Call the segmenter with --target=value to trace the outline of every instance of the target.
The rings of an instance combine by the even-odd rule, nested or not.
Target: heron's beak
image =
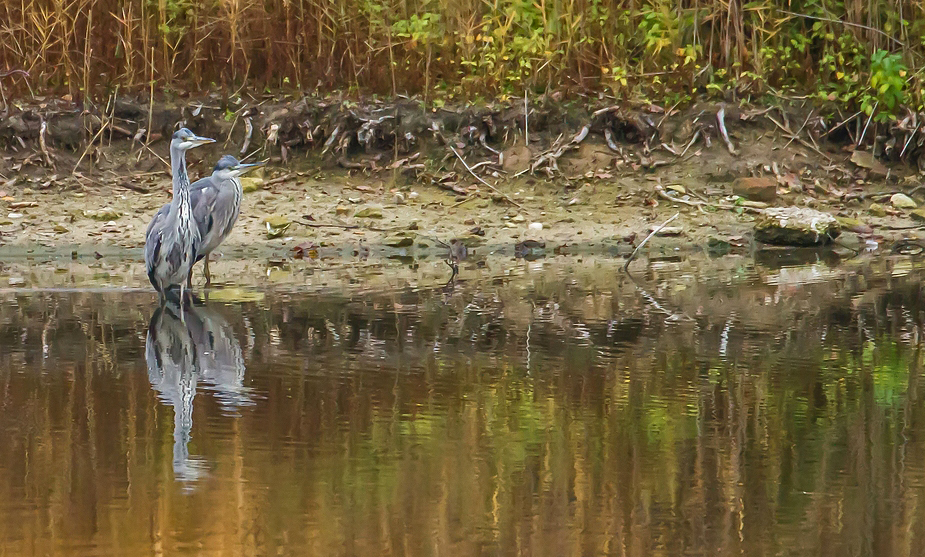
[[[215,140],[213,139],[194,135],[194,136],[183,141],[181,148],[188,150],[199,146],[215,142]]]
[[[232,171],[235,176],[240,176],[256,168],[264,166],[267,163],[263,162],[259,162],[255,163],[240,163],[234,167]]]
[[[194,147],[211,143],[215,143],[215,139],[198,136],[195,136],[188,141],[193,144],[191,145]]]

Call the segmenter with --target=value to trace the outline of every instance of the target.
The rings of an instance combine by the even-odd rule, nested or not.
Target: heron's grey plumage
[[[263,164],[264,163],[241,163],[232,155],[225,155],[217,163],[212,174],[193,183],[190,187],[190,202],[192,214],[200,235],[200,243],[198,247],[196,261],[205,259],[204,268],[208,283],[210,279],[208,268],[209,256],[230,234],[239,216],[243,191],[239,176]],[[155,221],[165,219],[170,213],[170,204],[163,206],[155,217]],[[191,284],[192,269],[189,276]]]
[[[195,488],[195,482],[205,474],[206,467],[203,459],[190,454],[189,446],[193,425],[194,404],[198,389],[211,390],[224,410],[230,414],[237,413],[241,407],[253,404],[250,390],[245,384],[245,362],[240,345],[231,326],[220,313],[205,306],[192,304],[185,308],[186,318],[178,318],[177,313],[183,315],[183,310],[171,301],[156,309],[150,321],[145,344],[145,354],[150,384],[161,402],[174,409],[173,456],[174,479],[184,482],[188,488]]]
[[[191,306],[186,325],[196,346],[200,377],[207,389],[212,391],[225,411],[230,414],[235,414],[240,407],[252,405],[253,401],[250,389],[244,384],[246,368],[243,353],[232,327],[221,313],[206,306]]]
[[[174,133],[170,146],[171,166],[173,181],[173,200],[153,218],[146,231],[145,254],[146,270],[150,281],[163,299],[167,290],[178,285],[182,291],[192,266],[195,262],[201,239],[198,227],[195,222],[192,212],[189,178],[187,174],[185,154],[188,149],[215,141],[197,136],[188,129],[184,128]]]
[[[183,311],[169,303],[156,309],[148,328],[145,350],[149,381],[163,403],[172,407],[174,411],[174,425],[173,468],[175,479],[190,484],[199,479],[205,469],[203,461],[190,455],[188,446],[193,424],[193,407],[199,374],[197,346],[182,319],[176,316]]]

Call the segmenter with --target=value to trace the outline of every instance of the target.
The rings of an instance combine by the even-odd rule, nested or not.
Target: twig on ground
[[[789,137],[793,138],[805,147],[812,150],[830,162],[834,162],[832,158],[810,143],[797,136],[788,128],[768,114],[763,115],[775,124],[775,125]]]
[[[472,195],[474,196],[468,196],[464,199],[455,203],[448,208],[452,209],[458,207],[468,202],[477,198],[477,196]]]
[[[168,162],[162,157],[152,149],[147,144],[143,144],[143,147],[162,162],[169,170],[170,166],[170,163]]]
[[[96,140],[100,138],[106,127],[105,125],[101,125],[100,128],[90,141],[76,163],[72,172],[76,172],[80,165],[83,160],[89,152]],[[144,146],[150,150],[146,143]]]
[[[691,139],[685,147],[683,151],[677,156],[680,158],[684,156],[690,148],[696,141],[699,137],[701,132],[698,128],[694,133]]]
[[[635,258],[641,248],[653,237],[670,223],[680,216],[680,212],[678,212],[655,229],[636,247],[627,260],[623,268],[624,273],[628,271],[628,267]]]
[[[916,126],[905,143],[903,148],[900,154],[900,158],[902,158],[912,140],[918,131],[920,126]]]
[[[784,147],[785,150],[796,138],[803,130],[812,116],[814,111],[812,109],[809,114],[806,118],[801,126],[797,131],[790,139]]]
[[[863,111],[858,111],[848,118],[844,120],[835,126],[831,128],[822,134],[821,133],[820,139],[825,137],[849,123],[859,116]]]
[[[358,225],[334,224],[315,223],[311,223],[303,221],[294,221],[301,225],[314,228],[328,228],[351,229],[357,229],[362,228]]]
[[[857,142],[855,146],[859,146],[862,143],[865,136],[870,123],[879,105],[879,101],[877,101],[874,106],[862,132],[862,133]]]
[[[448,144],[449,147],[473,177],[496,193],[505,198],[508,202],[524,211],[522,206],[512,199],[506,194],[502,192],[485,180],[476,174],[464,159],[459,152],[455,149],[453,145]]]

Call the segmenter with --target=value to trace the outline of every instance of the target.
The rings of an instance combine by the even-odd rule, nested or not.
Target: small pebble
[[[534,222],[529,224],[528,228],[531,230],[542,230],[543,228],[543,224],[539,222]]]
[[[521,223],[526,221],[526,218],[522,215],[515,215],[511,220],[516,223]]]
[[[900,193],[895,193],[890,199],[892,205],[897,208],[904,208],[913,209],[917,207],[916,202],[908,196],[904,194]]]
[[[401,193],[400,192],[395,194],[393,200],[396,205],[404,205],[405,203],[405,196]]]
[[[409,193],[408,198],[411,199],[416,199],[419,197],[419,193],[415,191],[413,191]]]

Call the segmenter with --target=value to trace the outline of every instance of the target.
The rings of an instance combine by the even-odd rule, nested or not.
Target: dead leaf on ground
[[[311,259],[316,259],[318,256],[318,246],[313,242],[304,242],[297,245],[292,248],[293,258],[298,259],[303,259],[307,257]]]

